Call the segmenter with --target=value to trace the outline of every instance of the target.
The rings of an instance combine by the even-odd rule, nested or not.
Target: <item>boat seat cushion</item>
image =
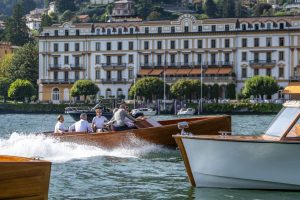
[[[135,122],[135,126],[138,128],[147,128],[154,127],[158,127],[162,126],[161,124],[156,121],[152,119],[146,119],[144,120]]]

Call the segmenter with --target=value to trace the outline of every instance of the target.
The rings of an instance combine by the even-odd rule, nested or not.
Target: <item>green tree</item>
[[[3,96],[4,102],[5,103],[7,99],[8,95],[8,90],[11,83],[11,80],[7,78],[1,77],[0,78],[0,95]]]
[[[191,97],[192,89],[190,80],[188,79],[179,79],[173,84],[171,86],[170,90],[172,94],[181,100],[182,98],[185,99],[189,97],[190,99]]]
[[[75,11],[76,9],[76,8],[74,0],[55,0],[55,3],[57,8],[60,13],[62,13],[66,11],[66,10]]]
[[[160,20],[161,16],[161,13],[160,13],[156,11],[153,11],[148,15],[147,20],[153,21],[156,20]]]
[[[48,14],[43,14],[42,17],[41,26],[44,27],[48,27],[52,25],[53,24],[52,19]]]
[[[202,84],[200,80],[191,80],[192,94],[192,96],[198,99],[200,99],[201,97],[201,86],[202,88],[202,98],[205,97],[209,96],[208,95],[208,87],[204,84]]]
[[[270,10],[271,8],[272,10],[272,6],[270,4],[266,3],[260,3],[256,4],[253,8],[254,16],[259,16],[263,15],[263,13]]]
[[[23,15],[23,10],[21,5],[20,4],[16,4],[13,9],[13,13],[12,17],[8,18],[6,22],[6,26],[4,32],[5,36],[5,40],[10,42],[14,45],[22,46],[23,45],[29,41],[30,41],[29,32],[29,30],[27,26],[26,25],[26,21],[24,16]]]
[[[211,92],[211,98],[216,99],[218,102],[219,96],[219,89],[220,89],[218,84],[214,84],[212,87]]]
[[[222,17],[227,18],[231,18],[235,17],[235,1],[233,0],[223,0],[222,9]]]
[[[151,12],[152,4],[151,0],[136,0],[135,3],[136,14],[139,16],[141,16],[143,19],[147,19],[146,18],[149,14]]]
[[[12,65],[13,54],[6,54],[0,61],[0,77],[9,77],[9,69]]]
[[[129,95],[133,97],[135,95],[140,97],[144,97],[145,99],[150,100],[160,98],[164,97],[163,96],[164,89],[164,84],[162,80],[158,78],[154,77],[147,77],[139,79],[130,89]]]
[[[70,10],[66,10],[61,16],[61,22],[70,21],[74,15],[73,14]]]
[[[245,84],[242,93],[246,96],[248,97],[252,95],[255,96],[260,96],[262,100],[264,97],[264,95],[270,96],[278,92],[279,88],[279,87],[276,81],[273,77],[267,76],[255,76],[251,78],[250,78],[245,81]]]
[[[232,83],[230,85],[229,83],[226,87],[226,93],[225,95],[227,99],[236,99],[236,85]]]
[[[14,54],[11,67],[7,70],[10,76],[13,80],[20,79],[24,79],[29,80],[35,86],[38,78],[38,47],[36,43],[27,43],[22,47],[17,50]]]
[[[106,13],[110,15],[111,13],[112,15],[113,7],[114,7],[113,4],[108,4],[106,7]]]
[[[73,97],[80,96],[84,96],[84,100],[86,101],[86,97],[92,95],[96,95],[98,93],[99,89],[95,83],[93,81],[89,80],[77,80],[73,86],[72,85],[71,92],[71,96]]]
[[[190,100],[193,98],[200,98],[201,96],[201,87],[203,87],[202,92],[202,97],[208,96],[207,95],[208,90],[206,85],[203,84],[202,85],[200,80],[181,79],[179,79],[173,84],[172,85],[170,89],[171,93],[176,97],[180,99],[184,98],[184,99],[188,98]]]
[[[204,5],[205,13],[205,14],[211,18],[216,17],[217,15],[217,7],[214,1],[212,0],[206,0]]]
[[[8,92],[8,97],[12,98],[15,100],[22,100],[24,103],[27,97],[28,100],[29,99],[35,94],[35,89],[33,85],[30,81],[27,80],[17,79],[10,85]]]
[[[31,10],[34,10],[37,6],[35,1],[33,0],[21,0],[19,3],[21,4],[23,8],[23,12],[24,14],[28,14]]]

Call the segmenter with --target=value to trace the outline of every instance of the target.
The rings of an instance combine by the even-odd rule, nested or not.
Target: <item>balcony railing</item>
[[[45,84],[71,84],[75,83],[76,80],[74,79],[40,79],[40,83]]]
[[[210,62],[212,61],[204,63],[203,64],[204,66],[211,67],[216,67],[229,66],[233,66],[233,62],[231,61],[220,61]]]
[[[215,76],[213,77],[203,76],[203,78],[202,78],[204,83],[206,83],[210,82],[215,83],[215,82],[219,83],[223,82],[228,83],[234,82],[236,80],[235,77],[229,76]],[[181,77],[166,77],[166,81],[169,82],[176,82],[177,80],[183,78]],[[191,77],[188,78],[191,79],[195,79],[199,80],[199,77],[195,77],[191,76]]]
[[[61,69],[61,66],[63,65],[59,64],[49,64],[49,70],[57,70]]]
[[[158,63],[140,63],[140,66],[143,68],[158,68],[166,66],[167,67],[179,67],[177,68],[186,67],[200,67],[202,66],[203,68],[212,67],[226,67],[230,66],[231,67],[233,66],[233,62],[231,61],[218,61],[214,62],[176,62]]]
[[[127,65],[126,63],[103,63],[100,65],[104,68],[102,69],[125,69]]]
[[[101,79],[101,83],[104,84],[125,84],[131,82],[127,79],[123,78],[120,79],[116,78],[113,78],[109,79]]]
[[[290,81],[295,82],[299,82],[300,80],[300,76],[291,76],[290,79]]]
[[[276,64],[276,60],[250,60],[249,63],[251,67],[274,67]]]
[[[71,71],[72,70],[84,70],[83,65],[78,63],[76,64],[70,64]]]

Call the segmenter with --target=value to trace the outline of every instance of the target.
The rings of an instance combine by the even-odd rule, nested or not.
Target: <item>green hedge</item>
[[[245,103],[239,102],[241,103],[223,103],[225,104],[217,103],[203,104],[203,113],[229,113],[227,114],[235,113],[263,113],[261,114],[267,113],[271,113],[273,114],[279,112],[282,107],[282,104],[263,103],[259,103],[253,104],[249,103]],[[0,113],[42,113],[40,114],[49,113],[64,113],[64,109],[70,105],[66,104],[38,104],[8,103],[5,104],[1,103],[0,106]],[[192,103],[187,106],[197,109],[199,104],[192,104]],[[82,106],[87,106],[92,107],[95,105],[79,105]],[[76,106],[75,104],[71,106]]]
[[[8,104],[0,104],[0,113],[64,113],[64,109],[69,105],[63,104],[22,104],[20,103],[12,104],[6,103]]]
[[[249,103],[225,103],[223,104],[212,103],[208,104],[204,104],[203,107],[203,111],[206,113],[275,113],[279,112],[283,105],[279,104],[267,103],[257,103],[253,104]]]

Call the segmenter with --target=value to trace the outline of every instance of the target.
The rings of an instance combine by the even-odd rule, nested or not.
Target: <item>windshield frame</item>
[[[283,107],[280,111],[274,118],[270,124],[268,128],[264,134],[272,137],[276,137],[281,139],[285,137],[287,137],[286,136],[295,124],[300,117],[300,108],[298,107]],[[282,126],[283,122],[284,124],[286,123],[287,124],[286,126]],[[289,110],[294,112],[289,112]],[[280,128],[280,130],[276,130],[279,128]],[[290,115],[293,114],[292,116]],[[280,131],[282,132],[277,132]]]

